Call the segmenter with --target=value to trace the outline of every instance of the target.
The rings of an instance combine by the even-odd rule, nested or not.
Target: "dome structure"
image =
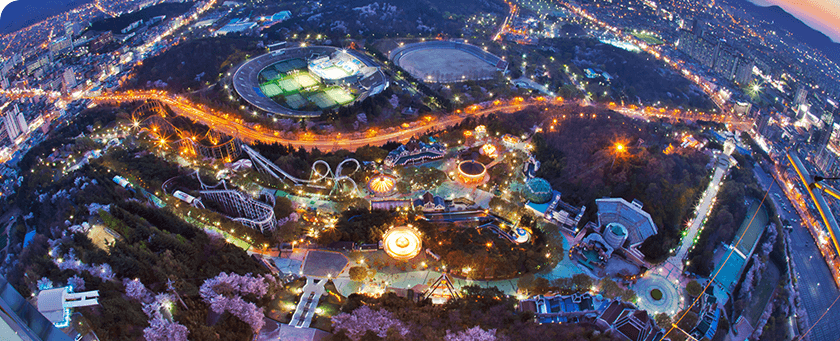
[[[605,228],[603,235],[605,240],[609,245],[615,249],[621,248],[627,238],[628,231],[624,225],[617,223],[609,223]]]
[[[527,189],[524,194],[527,199],[532,202],[538,204],[542,204],[547,202],[551,200],[552,196],[552,188],[550,184],[545,180],[541,178],[532,178],[526,182],[526,187]]]

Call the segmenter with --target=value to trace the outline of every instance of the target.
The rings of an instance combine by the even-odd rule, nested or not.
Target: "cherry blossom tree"
[[[85,282],[83,278],[78,276],[79,275],[74,275],[68,279],[68,285],[72,286],[74,290],[79,291],[84,290],[85,288]]]
[[[126,294],[129,298],[137,300],[141,302],[149,302],[152,298],[151,293],[144,285],[139,279],[123,279],[123,283],[126,289]]]
[[[378,310],[374,310],[367,306],[363,306],[350,313],[342,313],[337,315],[332,318],[333,327],[337,330],[344,330],[346,334],[351,340],[356,341],[360,340],[367,332],[371,331],[381,338],[385,338],[389,330],[393,329],[402,336],[407,335],[409,331],[408,327],[401,321],[397,319],[389,312],[382,309]]]
[[[187,341],[189,332],[186,326],[161,318],[159,319],[153,319],[149,321],[150,326],[143,330],[144,339],[150,341]]]
[[[478,326],[461,331],[456,333],[452,333],[448,330],[444,339],[446,341],[496,341],[496,329],[484,330]]]
[[[241,294],[252,294],[258,297],[264,296],[268,293],[269,283],[273,283],[274,279],[269,276],[240,275],[233,273],[229,274],[222,272],[218,276],[206,280],[199,290],[202,299],[209,304],[212,310],[219,314],[227,311],[250,325],[256,334],[264,325],[264,309],[242,299]]]

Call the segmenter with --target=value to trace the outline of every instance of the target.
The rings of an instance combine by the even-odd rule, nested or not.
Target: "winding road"
[[[299,148],[312,149],[317,148],[323,151],[342,149],[354,150],[365,145],[381,145],[391,141],[404,142],[415,136],[457,124],[469,117],[481,116],[492,113],[514,113],[532,105],[540,105],[558,107],[580,105],[577,101],[548,100],[543,97],[526,99],[518,98],[505,102],[497,101],[485,109],[475,105],[440,118],[429,117],[417,125],[404,128],[398,127],[383,129],[372,128],[366,131],[345,135],[339,133],[327,135],[317,135],[310,133],[299,134],[292,137],[274,130],[243,121],[232,114],[223,113],[199,104],[194,103],[184,97],[169,94],[163,91],[151,90],[119,92],[84,97],[98,104],[156,100],[168,105],[176,114],[199,121],[220,132],[234,136],[238,136],[245,142],[261,141],[267,143],[278,143]],[[696,120],[700,119],[731,124],[742,127],[752,123],[748,120],[742,120],[726,115],[712,115],[647,108],[621,107],[611,104],[602,108],[614,110],[627,116],[645,119],[665,117],[680,120]]]

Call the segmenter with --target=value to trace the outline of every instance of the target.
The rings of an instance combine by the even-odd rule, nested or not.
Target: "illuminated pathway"
[[[342,149],[352,150],[367,145],[381,145],[391,141],[405,141],[415,136],[454,125],[471,116],[480,116],[492,113],[513,113],[535,104],[557,107],[570,104],[561,100],[555,102],[542,97],[527,100],[517,98],[508,102],[497,101],[495,106],[483,109],[474,105],[465,109],[463,114],[450,115],[437,119],[432,119],[424,124],[387,133],[382,133],[376,129],[370,129],[361,136],[344,136],[340,134],[325,136],[306,133],[293,138],[280,137],[280,132],[245,122],[234,115],[219,112],[194,103],[183,97],[170,95],[162,91],[151,90],[123,92],[84,97],[98,103],[113,103],[152,100],[157,100],[170,106],[175,113],[203,123],[218,131],[233,136],[239,136],[243,141],[250,142],[259,141],[267,143],[277,143],[310,149],[317,148],[323,151]],[[730,123],[742,128],[751,122],[744,120],[737,120],[725,115],[709,115],[649,108],[621,107],[611,105],[606,107],[626,115],[645,119],[654,118],[690,119],[692,120],[701,119],[723,123]]]
[[[684,237],[675,256],[669,258],[668,262],[681,267],[688,251],[693,244],[700,229],[702,227],[719,191],[721,182],[729,167],[729,161],[716,158],[716,166],[713,178],[705,192],[700,204],[697,208],[696,216],[692,222],[687,233]]]

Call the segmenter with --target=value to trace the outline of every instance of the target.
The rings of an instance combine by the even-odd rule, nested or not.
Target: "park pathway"
[[[298,328],[308,328],[310,325],[314,316],[320,297],[325,291],[324,285],[325,285],[327,281],[323,279],[319,280],[312,278],[307,278],[307,282],[302,289],[303,293],[290,322],[289,325]]]

